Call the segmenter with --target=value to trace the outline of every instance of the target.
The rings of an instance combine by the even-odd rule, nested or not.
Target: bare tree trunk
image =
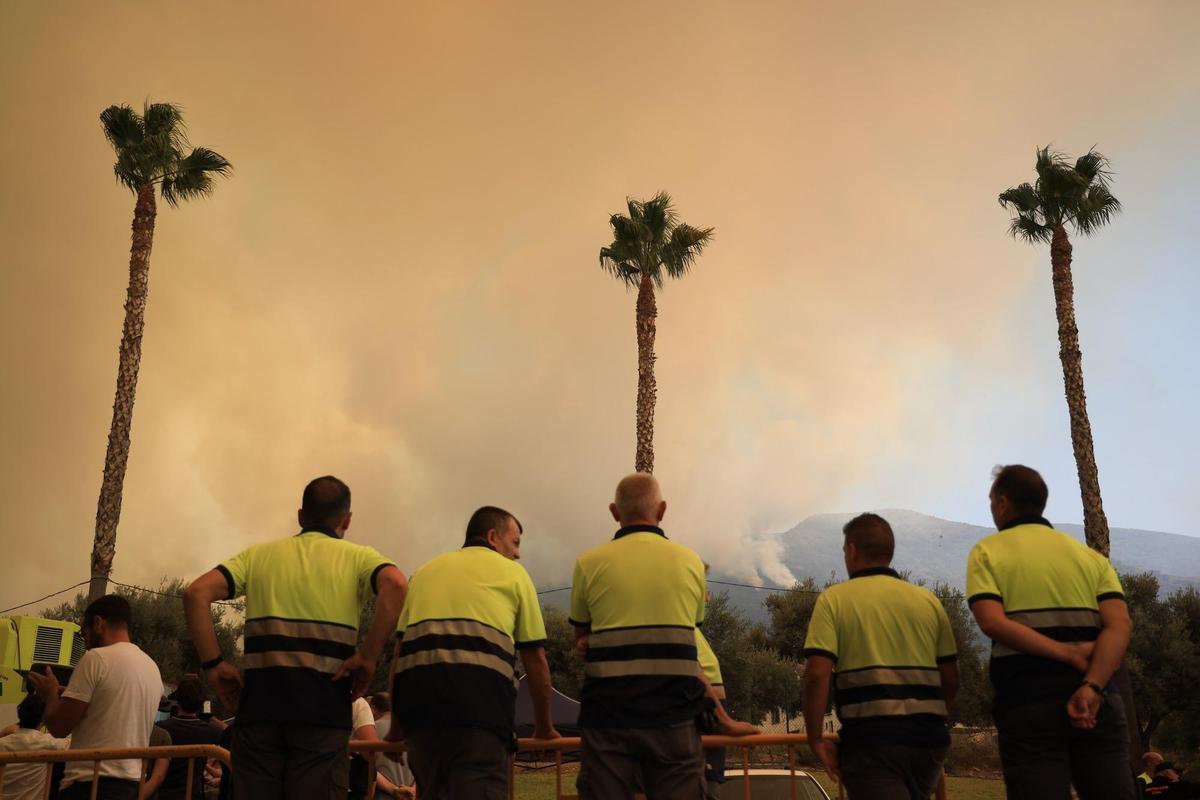
[[[654,464],[653,436],[656,395],[655,362],[654,346],[655,342],[657,309],[653,282],[648,273],[643,275],[639,288],[636,309],[636,326],[638,350],[638,379],[636,413],[636,444],[635,471],[652,473]]]
[[[113,413],[105,459],[102,483],[98,501],[89,590],[89,602],[105,595],[115,553],[115,539],[121,511],[123,484],[129,455],[131,426],[140,361],[148,285],[148,274],[156,214],[155,188],[153,184],[145,184],[138,188],[133,222],[128,286]]]
[[[1090,424],[1087,413],[1082,368],[1082,360],[1075,317],[1071,268],[1072,248],[1064,227],[1060,224],[1054,230],[1051,248],[1053,285],[1059,330],[1060,354],[1064,378],[1065,394],[1069,413],[1072,442],[1079,480],[1083,508],[1085,536],[1088,546],[1108,557],[1110,552],[1109,528],[1103,508]]]
[[[1103,508],[1090,423],[1087,412],[1082,369],[1082,358],[1075,318],[1071,266],[1073,249],[1064,226],[1060,224],[1055,227],[1051,244],[1052,278],[1059,331],[1060,357],[1063,369],[1065,393],[1069,414],[1072,440],[1083,506],[1085,539],[1089,547],[1109,558],[1110,554],[1110,531]],[[1129,760],[1132,768],[1139,768],[1141,752],[1141,734],[1130,676],[1123,662],[1113,678],[1123,701],[1129,737]]]

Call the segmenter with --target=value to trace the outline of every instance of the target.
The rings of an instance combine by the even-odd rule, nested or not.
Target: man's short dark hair
[[[865,513],[850,520],[843,528],[846,543],[854,545],[861,556],[869,562],[890,564],[894,555],[895,543],[894,533],[889,523],[877,514]]]
[[[90,627],[97,618],[103,619],[111,626],[128,628],[132,623],[132,611],[129,602],[123,597],[113,594],[101,597],[89,604],[84,612],[83,627]]]
[[[204,693],[199,681],[193,678],[185,678],[180,683],[172,696],[182,711],[191,714],[198,713],[203,707]]]
[[[1048,499],[1048,487],[1040,474],[1036,470],[1023,465],[1015,464],[997,467],[993,472],[994,481],[992,487],[993,494],[1007,498],[1017,515],[1043,515]]]
[[[321,528],[336,529],[349,512],[351,507],[351,492],[347,485],[336,477],[328,475],[313,479],[304,489],[301,508],[301,524],[306,528]]]
[[[391,704],[389,692],[378,692],[371,696],[369,702],[374,709],[382,714],[391,712]]]
[[[17,708],[18,723],[21,728],[30,729],[36,729],[40,727],[43,721],[45,710],[45,705],[39,695],[31,691],[20,703]]]
[[[489,530],[502,531],[510,518],[517,526],[519,531],[523,532],[523,528],[515,516],[503,509],[493,506],[484,506],[475,511],[468,522],[464,544],[468,544],[474,541],[485,541]]]

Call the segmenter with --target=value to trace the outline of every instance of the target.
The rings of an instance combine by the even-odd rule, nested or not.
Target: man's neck
[[[100,643],[99,647],[106,647],[121,643],[131,643],[127,629],[126,630],[112,632],[104,641]]]
[[[659,527],[662,520],[651,520],[644,518],[635,518],[637,519],[625,520],[621,520],[619,525],[623,528],[636,527]]]

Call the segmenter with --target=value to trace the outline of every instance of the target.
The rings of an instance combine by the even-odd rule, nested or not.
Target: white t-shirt
[[[1,800],[42,800],[49,771],[47,764],[32,763],[28,764],[10,764],[6,766],[0,796]],[[70,744],[70,738],[58,739],[43,731],[24,728],[19,728],[16,732],[0,738],[0,752],[11,752],[67,749]]]
[[[365,698],[361,697],[354,700],[352,707],[352,720],[351,739],[357,738],[355,735],[360,728],[366,726],[374,726],[375,722],[374,717],[369,703]]]
[[[154,661],[132,643],[120,642],[87,651],[75,668],[63,697],[90,703],[86,713],[72,732],[71,749],[120,748],[148,747],[151,730],[163,690],[160,672]],[[137,759],[101,762],[99,775],[135,781],[141,778],[142,762]],[[91,762],[78,761],[67,763],[61,787],[65,788],[76,781],[90,781],[94,770]]]

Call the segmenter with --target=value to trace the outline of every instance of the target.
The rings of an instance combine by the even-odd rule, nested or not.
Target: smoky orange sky
[[[1112,524],[1195,534],[1197,425],[1195,221],[1200,213],[1195,145],[1200,111],[1200,4],[1145,2],[976,3],[430,2],[357,3],[6,3],[0,6],[0,225],[4,364],[0,608],[86,579],[126,290],[132,195],[115,183],[97,116],[109,104],[166,101],[183,105],[192,141],[219,150],[236,168],[210,198],[159,211],[133,436],[113,578],[138,585],[195,575],[250,544],[292,533],[303,482],[331,472],[354,489],[352,538],[375,545],[408,570],[459,544],[468,514],[485,502],[510,508],[525,523],[524,561],[539,587],[564,585],[576,553],[612,534],[606,508],[615,481],[632,467],[635,380],[634,297],[599,269],[596,255],[626,197],[671,191],[683,220],[717,230],[694,272],[659,295],[657,470],[670,502],[666,529],[727,573],[775,582],[792,576],[753,536],[786,529],[810,513],[901,507],[984,524],[990,467],[1017,460],[1041,468],[1052,486],[1051,519],[1081,519],[1062,390],[1046,248],[1011,242],[996,194],[1033,176],[1034,147],[1050,143],[1075,155],[1095,145],[1112,159],[1125,212],[1093,240],[1076,242],[1076,295],[1102,486]]]

